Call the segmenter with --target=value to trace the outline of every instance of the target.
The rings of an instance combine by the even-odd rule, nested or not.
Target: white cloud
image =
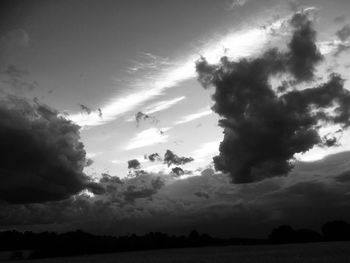
[[[195,162],[199,162],[204,161],[206,157],[210,157],[210,158],[218,154],[219,154],[219,150],[220,140],[216,140],[214,141],[208,142],[203,144],[196,150],[191,154],[191,157],[193,157]]]
[[[167,109],[181,101],[185,99],[186,98],[185,96],[181,96],[170,100],[165,100],[157,102],[145,108],[144,113],[149,114],[150,114],[161,111]]]
[[[159,143],[163,143],[168,141],[169,135],[164,133],[162,135],[161,131],[164,132],[169,130],[171,128],[160,128],[162,129],[154,128],[150,128],[145,130],[144,130],[139,133],[129,142],[125,148],[125,150],[130,150],[152,145]]]
[[[93,158],[102,154],[102,152],[88,152],[87,154],[86,152],[86,157],[89,158]]]
[[[174,123],[176,125],[187,123],[200,118],[206,116],[207,116],[213,113],[212,110],[208,109],[205,110],[197,113],[187,115],[182,117],[182,118]]]
[[[145,109],[141,110],[143,113],[148,114],[152,114],[157,112],[162,111],[171,107],[178,103],[186,98],[185,96],[181,96],[173,99],[159,101],[146,107]],[[130,122],[135,120],[135,117],[133,116],[126,120],[126,121]]]

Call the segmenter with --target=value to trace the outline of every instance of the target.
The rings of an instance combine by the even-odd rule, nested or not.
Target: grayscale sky
[[[103,209],[103,215],[106,219],[105,229],[97,229],[99,224],[93,209],[78,215],[77,204],[73,204],[72,224],[66,221],[67,213],[59,216],[63,223],[54,223],[45,217],[53,229],[67,229],[85,217],[95,218],[82,223],[85,228],[98,232],[121,231],[113,226],[114,219],[130,231],[130,226],[142,222],[139,232],[152,229],[156,225],[163,230],[178,232],[196,225],[203,229],[209,229],[220,235],[225,235],[225,227],[230,224],[230,230],[242,225],[242,234],[252,234],[243,227],[255,227],[260,234],[264,232],[252,222],[261,219],[266,226],[290,216],[298,223],[301,219],[291,216],[298,205],[303,212],[307,207],[299,204],[299,198],[292,205],[288,199],[297,192],[292,192],[301,184],[308,189],[309,194],[324,190],[323,183],[328,182],[330,176],[342,172],[325,156],[350,151],[350,131],[344,130],[338,140],[339,145],[334,147],[315,146],[305,153],[294,155],[302,164],[292,171],[293,176],[273,178],[249,185],[233,185],[223,173],[211,178],[212,158],[219,153],[219,145],[223,138],[223,128],[218,125],[220,116],[211,110],[213,88],[204,89],[197,79],[196,63],[202,56],[210,63],[218,63],[223,55],[233,60],[254,58],[273,46],[284,50],[292,32],[285,24],[297,11],[306,10],[312,17],[317,36],[316,44],[325,59],[316,71],[326,78],[326,71],[338,72],[346,80],[350,78],[349,68],[350,64],[349,40],[346,35],[342,38],[335,33],[350,23],[350,0],[303,0],[299,1],[265,0],[191,0],[187,1],[153,0],[102,0],[42,0],[3,2],[0,13],[3,21],[0,26],[0,86],[3,94],[10,94],[38,101],[55,109],[63,116],[80,126],[81,141],[92,164],[84,168],[84,174],[99,181],[103,172],[129,181],[115,193],[108,196],[89,195],[80,198],[96,198],[103,201],[113,196],[114,200],[123,197],[125,203]],[[137,178],[126,179],[129,159],[138,159],[147,174],[141,188],[146,190],[155,175],[164,174],[164,186],[153,190],[153,201],[147,194],[126,198],[129,184],[138,184]],[[172,167],[145,159],[144,155],[159,153],[162,157],[168,148],[180,156],[191,157],[195,159],[182,167],[186,172],[180,179],[169,176]],[[37,218],[45,212],[33,204],[35,213],[28,218],[34,229],[42,229]],[[343,202],[348,192],[337,181],[330,189]],[[12,219],[6,219],[1,225],[24,225],[14,214]],[[331,162],[335,171],[325,173],[320,162]],[[324,127],[320,132],[325,135],[340,128],[336,125]],[[139,111],[148,115],[137,123],[135,116]],[[350,166],[343,156],[336,160],[345,167]],[[316,173],[308,171],[308,165],[314,166],[320,177],[315,179]],[[223,227],[213,224],[214,217],[222,219]],[[350,89],[350,83],[345,80],[344,89]],[[5,207],[13,212],[17,205]],[[312,204],[313,196],[304,203]],[[52,209],[56,211],[59,205],[55,203]],[[345,48],[336,55],[341,45]],[[178,219],[181,225],[174,222]]]

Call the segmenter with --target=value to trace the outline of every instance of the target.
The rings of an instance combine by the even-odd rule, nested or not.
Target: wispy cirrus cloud
[[[140,132],[133,138],[130,141],[125,147],[124,149],[127,150],[131,150],[144,147],[147,146],[153,145],[159,143],[163,143],[168,141],[169,135],[164,133],[165,132],[171,129],[167,127],[159,129],[157,128],[151,128],[144,130]]]
[[[201,118],[205,116],[207,116],[213,113],[211,109],[207,109],[207,108],[199,112],[183,116],[181,119],[173,123],[176,125],[187,123],[197,119]]]
[[[186,98],[185,96],[181,96],[170,100],[165,100],[157,102],[145,108],[144,113],[147,114],[152,114],[169,108],[173,106]]]
[[[126,150],[130,150],[144,147],[153,145],[159,143],[167,142],[170,136],[164,132],[166,132],[178,125],[190,122],[208,115],[212,114],[212,110],[206,108],[199,112],[192,114],[184,116],[179,120],[173,123],[173,126],[168,127],[164,128],[157,128],[155,127],[144,130],[140,132],[132,139],[129,142],[125,148]]]
[[[148,106],[141,110],[144,114],[151,114],[165,110],[173,106],[182,101],[186,98],[185,96],[181,96],[173,99],[167,100],[158,101]],[[129,118],[126,121],[130,122],[135,120],[135,117],[133,116]]]

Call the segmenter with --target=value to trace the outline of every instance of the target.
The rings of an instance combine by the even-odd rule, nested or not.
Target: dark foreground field
[[[329,243],[315,243],[299,244],[277,245],[238,246],[216,247],[192,248],[143,251],[96,255],[75,257],[21,261],[11,261],[14,262],[46,262],[51,263],[72,262],[76,263],[85,262],[92,263],[103,262],[107,263],[118,262],[133,263],[137,262],[148,263],[169,262],[173,263],[212,262],[218,262],[223,263],[227,262],[248,263],[253,263],[257,262],[262,263],[275,263],[279,262],[288,263],[297,262],[320,263],[325,262],[329,263],[336,262],[350,262],[350,242],[331,242]]]

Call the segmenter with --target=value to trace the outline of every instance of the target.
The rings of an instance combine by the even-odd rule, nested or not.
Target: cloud
[[[180,176],[184,174],[185,173],[183,169],[179,167],[175,167],[173,168],[172,169],[172,173],[176,176]]]
[[[343,42],[347,40],[350,36],[350,25],[346,25],[341,28],[341,29],[336,32],[337,37]]]
[[[167,164],[168,166],[168,167],[172,165],[183,165],[187,163],[192,162],[194,159],[191,157],[181,157],[175,154],[170,150],[167,150],[164,156],[163,160],[164,164]]]
[[[157,112],[162,111],[171,107],[180,102],[186,98],[185,96],[181,96],[170,100],[165,100],[157,102],[145,108],[144,111],[147,114],[152,114]]]
[[[79,105],[80,107],[83,112],[89,115],[90,113],[91,115],[92,110],[88,107],[86,105],[80,104]]]
[[[338,16],[334,18],[334,22],[337,23],[342,23],[346,21],[346,16],[344,15],[340,15],[342,16]]]
[[[346,171],[344,172],[343,172],[335,177],[335,180],[339,182],[346,183],[346,182],[350,182],[350,171]]]
[[[134,61],[136,60],[131,61],[133,65],[132,66],[127,68],[127,72],[133,74],[138,73],[143,71],[154,70],[158,70],[164,67],[172,65],[168,58],[161,57],[150,53],[144,52],[142,52],[140,58],[143,61]]]
[[[195,160],[196,162],[201,161],[202,161],[207,157],[209,156],[212,157],[220,152],[219,151],[220,140],[214,140],[216,141],[208,142],[207,142],[201,145],[197,150],[193,151],[191,155]]]
[[[6,228],[15,226],[19,229],[40,231],[45,230],[60,231],[75,229],[82,229],[100,234],[119,235],[130,233],[143,233],[151,231],[164,231],[170,233],[185,234],[194,228],[201,232],[209,233],[216,236],[227,236],[233,233],[237,236],[266,237],[267,232],[278,225],[286,223],[303,227],[317,228],[326,221],[338,218],[345,220],[350,220],[348,196],[349,188],[348,181],[341,182],[336,180],[338,175],[350,170],[349,152],[326,157],[323,161],[307,163],[297,163],[290,176],[285,178],[277,177],[267,179],[257,183],[234,185],[229,183],[229,178],[226,174],[214,173],[186,178],[176,178],[172,175],[162,174],[146,174],[139,177],[121,179],[107,174],[101,176],[100,182],[106,190],[104,194],[92,197],[82,194],[66,200],[41,204],[8,204],[0,203],[0,226]]]
[[[129,185],[127,188],[123,193],[125,201],[130,202],[134,202],[136,198],[137,199],[144,198],[149,198],[153,195],[157,193],[157,192],[164,184],[160,177],[155,178],[157,179],[152,179],[149,184],[140,187],[133,185]]]
[[[154,72],[149,73],[145,78],[139,79],[134,78],[135,80],[129,83],[128,87],[137,91],[114,98],[107,104],[101,107],[103,114],[103,119],[99,118],[98,113],[93,111],[90,115],[82,114],[71,114],[69,118],[74,122],[82,126],[92,126],[101,125],[114,120],[127,112],[137,109],[144,103],[156,97],[161,95],[168,89],[176,86],[183,81],[196,77],[196,72],[194,66],[195,61],[198,59],[198,53],[206,57],[209,62],[216,63],[225,52],[222,47],[231,47],[226,55],[234,59],[250,56],[260,51],[270,40],[272,30],[275,31],[281,28],[286,18],[276,20],[273,24],[263,29],[261,28],[245,28],[241,30],[233,32],[218,39],[214,39],[206,41],[207,45],[191,52],[184,60],[176,61],[167,65],[162,64],[161,68],[156,67]]]
[[[165,110],[175,105],[186,98],[185,96],[182,96],[169,100],[158,101],[144,108],[141,112],[142,112],[147,115],[150,114]],[[130,118],[126,120],[126,121],[130,122],[135,120],[134,116]]]
[[[125,150],[130,150],[152,145],[159,143],[163,143],[168,141],[169,135],[165,134],[164,133],[166,130],[167,132],[168,128],[156,129],[158,128],[151,128],[144,130],[139,133],[132,139],[130,141],[125,148]],[[159,131],[163,131],[163,133],[163,134]]]
[[[323,59],[317,48],[315,42],[316,33],[306,15],[302,13],[298,13],[291,18],[290,22],[295,31],[288,46],[287,52],[280,52],[276,49],[271,49],[255,59],[242,59],[237,62],[229,61],[227,57],[223,57],[219,65],[210,65],[204,58],[197,63],[198,78],[205,88],[211,84],[216,88],[212,97],[216,104],[211,108],[223,118],[218,123],[224,130],[224,138],[220,145],[220,154],[214,158],[215,168],[221,171],[230,173],[233,183],[248,183],[264,179],[269,177],[285,175],[291,170],[294,154],[306,152],[315,145],[327,145],[327,141],[320,137],[319,130],[324,124],[339,124],[343,128],[349,127],[349,110],[350,92],[343,88],[343,79],[334,73],[330,75],[329,81],[313,88],[307,88],[300,90],[288,88],[281,93],[276,92],[269,82],[271,77],[284,74],[293,79],[287,84],[292,86],[301,82],[309,83],[313,79],[316,65]],[[327,110],[334,107],[334,112]]]
[[[147,157],[149,161],[153,162],[157,161],[161,161],[162,160],[159,154],[158,153],[154,153],[147,156]]]
[[[235,9],[235,8],[244,6],[248,1],[249,0],[231,0],[229,4],[229,10]]]
[[[82,172],[86,163],[84,145],[80,142],[79,127],[70,121],[58,116],[58,112],[37,102],[33,103],[18,97],[1,98],[0,109],[0,136],[1,140],[0,145],[1,150],[0,157],[0,200],[11,203],[29,203],[53,201],[65,199],[89,187],[94,187],[87,176]]]
[[[140,169],[141,167],[141,166],[140,162],[136,159],[131,159],[133,160],[129,160],[128,163],[128,169]]]
[[[289,44],[290,52],[287,56],[289,69],[296,79],[300,81],[311,80],[313,77],[315,66],[322,60],[322,56],[317,48],[316,43],[316,31],[312,28],[312,23],[306,15],[301,13],[296,13],[292,18],[290,22],[295,31]]]
[[[135,114],[135,118],[137,127],[139,127],[141,121],[149,120],[154,123],[158,123],[160,121],[154,117],[139,111]]]
[[[207,116],[213,113],[212,110],[208,109],[206,109],[202,111],[197,113],[191,114],[184,116],[179,120],[174,123],[176,125],[187,123],[197,119],[202,118],[202,117]]]

